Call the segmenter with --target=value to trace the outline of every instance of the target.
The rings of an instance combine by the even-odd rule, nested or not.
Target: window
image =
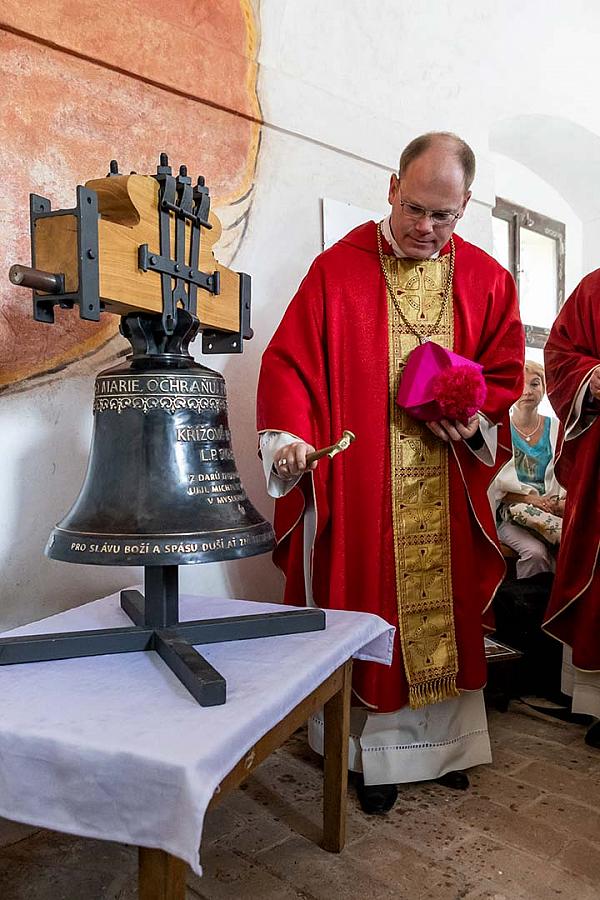
[[[517,285],[522,319],[525,327],[527,346],[543,348],[548,336],[550,328],[565,298],[565,227],[562,223],[517,205],[501,198],[497,198],[492,220],[494,257],[513,274]]]

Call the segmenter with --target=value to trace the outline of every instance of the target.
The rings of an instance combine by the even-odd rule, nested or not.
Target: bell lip
[[[169,535],[117,535],[87,534],[83,532],[70,532],[57,526],[51,532],[44,553],[49,559],[85,565],[122,566],[142,566],[193,565],[247,558],[272,551],[275,546],[275,536],[271,526],[267,521],[241,529],[228,529],[228,546],[219,535],[223,535],[225,530],[218,532]],[[121,542],[134,540],[138,544],[159,545],[163,542],[179,543],[182,548],[149,553],[127,553],[121,548],[112,552],[102,553],[97,549],[103,542],[113,546]],[[245,545],[231,544],[232,540],[249,536],[254,539]],[[88,548],[87,537],[93,537],[94,550]],[[70,546],[78,537],[80,545],[76,551]],[[210,542],[217,546],[209,548]],[[195,541],[189,539],[195,537]]]
[[[227,534],[235,535],[269,529],[273,533],[273,529],[268,521],[264,521],[243,527],[235,528],[213,529],[209,532],[192,531],[188,532],[151,532],[145,533],[141,532],[129,533],[122,532],[116,533],[88,532],[66,528],[60,522],[52,529],[51,536],[57,532],[74,537],[83,536],[93,538],[98,541],[107,541],[124,539],[135,540],[139,543],[153,541],[157,542],[163,539],[192,538],[200,539],[208,539],[202,535]]]

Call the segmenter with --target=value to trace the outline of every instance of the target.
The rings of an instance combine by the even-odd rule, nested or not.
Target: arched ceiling
[[[526,166],[558,190],[582,221],[587,222],[600,217],[600,135],[564,118],[539,115],[522,115],[500,120],[490,130],[490,149],[513,159]]]

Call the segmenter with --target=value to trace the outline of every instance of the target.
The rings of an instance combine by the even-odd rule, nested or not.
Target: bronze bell
[[[122,320],[122,333],[130,340],[134,352],[128,364],[103,371],[95,378],[94,429],[87,471],[82,489],[72,509],[52,532],[45,551],[50,558],[71,562],[102,565],[171,566],[228,560],[268,552],[274,545],[272,526],[252,506],[242,486],[234,459],[228,422],[225,381],[222,375],[195,362],[186,349],[199,328],[198,319],[179,309],[175,333],[166,336],[159,317],[129,315]]]

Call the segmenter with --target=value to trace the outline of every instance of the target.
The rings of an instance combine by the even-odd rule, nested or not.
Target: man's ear
[[[388,195],[388,201],[391,206],[394,202],[399,190],[399,180],[398,176],[394,173],[392,173],[390,180]]]
[[[460,217],[462,217],[463,216],[467,205],[472,196],[472,192],[468,191],[465,197],[462,208],[460,213]]]

